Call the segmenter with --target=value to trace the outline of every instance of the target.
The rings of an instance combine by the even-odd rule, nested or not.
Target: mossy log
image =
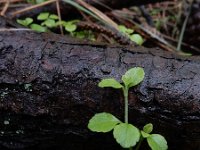
[[[101,79],[111,77],[116,78],[119,82],[121,76],[127,69],[137,66],[143,67],[145,71],[145,79],[140,85],[130,90],[129,103],[130,122],[141,128],[145,124],[150,122],[154,124],[154,133],[159,133],[166,137],[170,150],[196,150],[200,149],[200,57],[183,57],[158,49],[150,49],[139,47],[110,46],[105,44],[99,44],[76,41],[60,35],[45,33],[41,34],[30,31],[0,31],[0,150],[14,149],[29,150],[33,149],[42,150],[50,149],[55,150],[73,150],[77,149],[82,150],[86,149],[91,150],[120,149],[120,147],[112,138],[112,134],[98,134],[88,131],[87,126],[88,121],[96,112],[111,112],[123,121],[123,96],[121,91],[108,88],[102,89],[96,85]]]

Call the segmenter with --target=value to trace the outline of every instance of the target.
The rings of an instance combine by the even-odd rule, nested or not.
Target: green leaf
[[[115,126],[113,133],[114,137],[119,144],[124,148],[129,148],[135,146],[138,141],[139,141],[140,137],[140,133],[138,129],[134,126],[130,124],[124,123],[120,123],[120,124]]]
[[[145,138],[149,137],[151,135],[143,131],[141,131],[142,136]]]
[[[123,32],[121,33],[126,33],[127,29],[124,25],[119,25],[118,27],[119,31]]]
[[[51,19],[48,19],[44,21],[41,25],[46,26],[50,28],[57,26],[56,25],[56,24],[55,20]]]
[[[141,45],[142,45],[144,41],[141,35],[137,34],[132,34],[131,36],[130,34],[130,39],[136,43],[136,44]]]
[[[126,31],[127,34],[131,34],[135,31],[132,29],[128,28]]]
[[[52,13],[49,17],[49,18],[54,20],[58,20],[59,18],[57,15],[53,14]]]
[[[42,12],[44,13],[40,13],[37,18],[39,20],[44,20],[48,19],[49,15],[49,13],[47,12]]]
[[[119,89],[123,87],[119,82],[112,78],[108,79],[105,79],[101,80],[101,82],[97,85],[102,88],[107,87],[111,87],[117,89]]]
[[[65,30],[69,32],[73,32],[77,29],[77,25],[70,23],[65,23],[64,26],[65,26]]]
[[[150,146],[152,150],[167,150],[168,149],[167,142],[164,137],[159,134],[153,134],[148,137],[147,138],[148,145]]]
[[[151,133],[153,130],[153,124],[149,123],[150,124],[146,124],[143,128],[143,131],[147,133]]]
[[[145,72],[144,74],[144,69],[140,67],[135,67],[130,69],[125,73],[126,74],[122,76],[122,80],[124,83],[126,87],[130,88],[130,87],[138,85],[144,78]]]
[[[22,20],[24,19],[17,19],[17,23],[18,23],[22,25],[27,27],[29,25],[33,22],[33,19],[31,18],[25,18],[27,19]]]
[[[123,25],[119,25],[118,28],[120,32],[121,30],[121,32],[129,35],[133,33],[134,31],[134,30],[127,28]]]
[[[121,121],[114,116],[112,114],[103,112],[103,113],[94,114],[96,115],[92,117],[89,122],[88,127],[91,131],[98,132],[108,132],[112,130],[115,126],[121,122]]]
[[[76,37],[82,39],[86,37],[85,33],[86,34],[84,31],[80,31],[78,32],[74,32],[74,37]]]
[[[47,28],[37,24],[31,24],[30,28],[31,26],[31,30],[32,29],[38,32],[46,32],[47,30]]]

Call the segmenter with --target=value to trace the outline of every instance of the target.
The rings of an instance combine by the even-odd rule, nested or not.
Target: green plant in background
[[[37,22],[39,21],[40,23],[39,24],[34,22],[32,18],[18,19],[17,20],[18,23],[24,26],[29,27],[34,30],[40,32],[46,32],[50,30],[48,29],[56,28],[59,24],[59,18],[58,16],[54,14],[50,14],[49,12],[44,12],[40,13],[37,17]]]
[[[38,24],[34,24],[36,23],[30,25],[30,27],[31,29],[36,31],[39,32],[47,32],[49,30],[47,28],[42,26]]]
[[[21,19],[17,19],[17,23],[18,23],[24,26],[28,27],[33,21],[33,19],[28,17],[23,20]]]
[[[67,33],[69,33],[71,36],[82,39],[88,39],[92,41],[95,41],[95,36],[92,31],[88,30],[77,31],[77,23],[81,20],[75,20],[63,21],[65,20],[60,21],[58,16],[54,14],[50,14],[49,12],[41,12],[37,17],[37,22],[40,22],[36,24],[32,18],[18,19],[17,18],[17,23],[18,23],[26,27],[28,27],[38,32],[46,32],[51,30],[52,29],[56,28],[60,25],[62,25]]]
[[[136,43],[136,44],[141,45],[145,42],[144,41],[141,35],[137,34],[133,34],[134,32],[134,30],[132,29],[127,28],[123,25],[119,25],[118,27],[119,31],[120,31],[128,36],[130,39],[131,40]]]
[[[90,120],[88,124],[88,127],[91,131],[96,132],[104,132],[102,133],[108,132],[113,130],[113,135],[117,143],[118,143],[124,148],[129,148],[130,150],[135,146],[136,146],[136,150],[139,150],[141,144],[144,139],[147,139],[148,144],[152,150],[167,150],[168,146],[166,141],[164,137],[158,134],[149,134],[151,133],[153,129],[153,125],[152,124],[148,124],[144,126],[143,130],[140,131],[138,128],[128,122],[128,93],[130,88],[139,84],[144,78],[145,73],[144,72],[143,68],[137,67],[136,67],[127,71],[122,77],[123,84],[120,84],[119,82],[112,78],[106,79],[104,79],[97,85],[102,88],[109,87],[111,87],[117,89],[122,89],[124,97],[124,122],[121,121],[117,118],[111,114],[109,113],[104,112],[95,114]],[[126,32],[131,32],[130,30]]]
[[[49,12],[42,12],[44,13],[40,13],[37,17],[37,20],[42,21],[41,26],[43,26],[49,28],[57,27],[57,23],[56,22],[58,21],[59,17],[58,16],[54,14],[50,14]]]
[[[62,21],[61,24],[65,29],[65,31],[69,32],[72,36],[75,31],[76,31],[77,27],[76,23],[77,23],[81,20],[72,20],[68,21]]]
[[[47,30],[47,28],[42,26],[38,24],[33,23],[33,19],[28,17],[29,18],[21,19],[17,19],[17,23],[18,23],[26,27],[28,27],[36,31],[41,32],[46,32]]]
[[[49,29],[54,28],[58,26],[58,21],[59,23],[58,19],[59,19],[57,15],[53,14],[51,14],[48,12],[44,12],[40,13],[37,17],[37,20],[42,23],[38,24],[39,23],[33,23],[33,19],[32,18],[18,19],[17,20],[18,23],[24,26],[29,27],[34,30],[40,32],[47,32],[48,30]]]

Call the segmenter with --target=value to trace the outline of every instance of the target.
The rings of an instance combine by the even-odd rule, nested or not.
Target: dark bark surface
[[[122,120],[123,116],[123,97],[121,92],[113,89],[102,89],[97,87],[97,83],[103,78],[113,77],[120,81],[120,77],[127,69],[137,66],[144,67],[145,73],[145,78],[141,85],[135,88],[130,90],[130,122],[135,124],[140,128],[145,124],[150,122],[154,124],[154,133],[159,133],[165,136],[168,142],[170,150],[200,150],[200,57],[195,57],[185,58],[157,49],[149,49],[133,47],[109,46],[102,44],[94,44],[75,41],[59,35],[51,34],[40,34],[28,31],[9,31],[5,32],[0,32],[0,149],[23,149],[29,150],[33,149],[42,150],[48,149],[57,150],[71,149],[69,150],[82,149],[86,150],[121,149],[112,139],[112,135],[90,133],[87,129],[87,125],[88,121],[95,113],[104,111],[112,113]]]

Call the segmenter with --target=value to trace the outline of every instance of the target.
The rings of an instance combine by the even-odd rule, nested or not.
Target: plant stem
[[[144,138],[141,136],[140,140],[135,150],[139,150],[140,147],[142,142],[143,142]]]
[[[125,108],[124,111],[124,115],[125,123],[128,123],[128,88],[126,87],[123,88],[124,100],[125,100],[124,107]]]
[[[190,15],[193,2],[194,1],[192,1],[189,7],[189,11],[184,21],[181,31],[179,38],[178,44],[177,47],[177,51],[180,51],[181,49],[181,47],[183,39],[184,34],[188,20]]]
[[[130,147],[129,150],[133,150],[133,147]]]

